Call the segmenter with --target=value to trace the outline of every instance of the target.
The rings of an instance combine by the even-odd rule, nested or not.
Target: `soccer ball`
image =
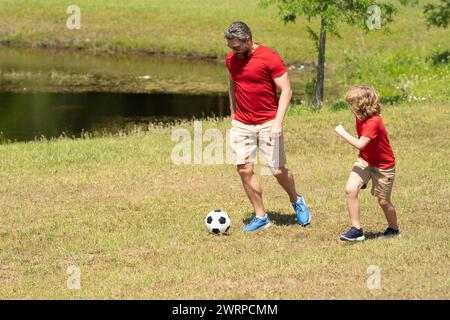
[[[207,215],[205,219],[205,225],[209,233],[218,234],[220,234],[227,233],[231,225],[231,220],[227,213],[224,211],[217,209],[216,210],[210,211]]]

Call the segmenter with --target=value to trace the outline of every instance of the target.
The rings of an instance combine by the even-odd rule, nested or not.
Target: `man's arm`
[[[230,116],[233,120],[236,109],[236,103],[235,88],[235,84],[233,79],[229,75],[228,86],[229,91],[230,107]]]
[[[335,129],[336,132],[342,137],[350,144],[359,150],[363,150],[368,144],[371,140],[370,138],[363,136],[362,135],[359,139],[353,136],[347,132],[341,124],[339,124]]]
[[[281,90],[281,93],[278,104],[278,108],[276,116],[274,123],[272,127],[272,132],[271,134],[273,139],[280,137],[282,133],[282,124],[284,120],[285,115],[289,107],[292,96],[292,91],[289,80],[287,71],[279,77],[273,79],[277,88],[277,89]]]

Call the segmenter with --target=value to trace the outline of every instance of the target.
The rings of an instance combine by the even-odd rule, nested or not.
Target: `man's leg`
[[[260,217],[264,217],[266,212],[263,205],[262,194],[262,190],[261,186],[256,177],[253,171],[253,164],[247,163],[248,164],[238,165],[237,170],[240,176],[246,193],[252,205],[256,215]]]
[[[291,171],[285,168],[286,161],[286,157],[284,149],[284,136],[282,135],[276,139],[271,139],[271,129],[272,121],[262,129],[259,134],[260,160],[265,162],[271,170],[271,172],[278,182],[287,193],[291,203],[297,203],[298,197],[295,186],[294,177]]]
[[[293,174],[289,170],[285,168],[286,161],[286,157],[284,149],[284,138],[283,134],[279,137],[275,139],[271,139],[271,128],[269,125],[262,129],[259,136],[259,143],[262,159],[266,161],[268,166],[278,182],[288,194],[289,197],[296,214],[298,222],[303,226],[305,226],[309,224],[311,220],[311,215],[304,199],[297,194]]]
[[[289,197],[291,203],[295,203],[297,200],[298,195],[296,191],[294,177],[291,171],[286,168],[283,166],[277,169],[271,168],[272,173],[284,190],[288,193]]]
[[[253,172],[254,165],[252,164],[256,161],[257,139],[257,126],[251,125],[246,125],[235,120],[232,120],[233,127],[230,133],[231,143],[233,150],[238,172],[241,178],[244,189],[252,205],[256,215],[247,225],[242,228],[243,231],[255,231],[265,229],[271,226],[270,221],[263,205],[262,196],[262,191],[261,186]]]
[[[293,175],[291,171],[283,166],[277,169],[271,168],[273,174],[279,183],[288,194],[291,202],[296,214],[298,222],[302,225],[305,226],[309,224],[311,220],[311,214],[307,205],[303,197],[299,196],[296,191],[294,179]]]

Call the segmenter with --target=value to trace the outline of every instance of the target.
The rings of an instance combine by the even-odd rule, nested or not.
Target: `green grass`
[[[131,0],[124,3],[118,0],[101,0],[97,1],[79,0],[77,4],[81,10],[81,30],[67,30],[66,21],[69,15],[65,13],[66,9],[73,2],[56,0],[35,0],[27,1],[5,0],[0,5],[0,18],[2,29],[1,40],[19,44],[88,48],[94,50],[140,51],[174,53],[223,57],[228,51],[223,36],[224,29],[233,20],[244,20],[252,27],[255,41],[259,41],[279,50],[288,61],[305,61],[315,57],[315,48],[305,29],[306,21],[301,16],[295,24],[284,24],[280,19],[275,5],[265,9],[258,7],[259,0],[243,1],[233,0],[224,2],[216,0],[177,1],[173,0]],[[345,50],[360,52],[378,52],[386,50],[386,43],[398,53],[407,49],[418,54],[428,53],[439,45],[445,47],[446,29],[427,29],[421,7],[411,8],[400,7],[400,12],[394,23],[390,25],[390,34],[385,30],[369,32],[366,36],[353,27],[343,26],[340,29],[344,39],[328,38],[328,55],[330,63],[338,62]],[[313,21],[313,27],[318,27],[319,21]]]
[[[383,115],[397,159],[397,174],[393,195],[403,237],[384,241],[372,239],[356,245],[342,245],[336,237],[349,226],[343,189],[357,152],[334,134],[333,129],[338,121],[353,132],[353,117],[348,110],[315,113],[292,111],[285,124],[288,166],[294,172],[298,189],[308,201],[313,217],[312,224],[305,229],[296,224],[287,196],[270,176],[259,176],[264,192],[264,200],[275,226],[264,232],[247,234],[238,230],[253,213],[233,165],[173,165],[170,154],[175,144],[170,138],[174,128],[150,127],[148,131],[93,139],[48,141],[0,145],[0,204],[2,211],[0,230],[0,298],[90,299],[94,298],[207,299],[213,298],[260,299],[350,299],[449,299],[449,172],[450,142],[449,104],[413,102],[384,107]],[[368,234],[382,232],[387,224],[374,198],[366,191],[360,195],[363,227]],[[232,219],[231,235],[218,237],[207,234],[203,222],[206,212],[218,207],[227,211]],[[66,268],[73,264],[81,269],[81,290],[68,290]],[[378,265],[381,271],[381,290],[371,291],[366,287],[369,265]],[[224,133],[230,124],[228,119],[221,121],[203,121],[203,130],[217,127]],[[183,123],[179,125],[192,131],[192,123]]]
[[[307,103],[291,108],[285,125],[288,165],[294,172],[298,189],[306,198],[313,214],[312,226],[303,229],[296,224],[286,195],[272,177],[258,176],[263,186],[265,204],[276,226],[264,232],[247,235],[238,230],[253,214],[233,165],[173,165],[170,155],[175,144],[170,138],[174,128],[151,126],[148,131],[93,139],[8,143],[0,144],[0,206],[2,210],[0,225],[0,298],[78,298],[291,299],[319,298],[394,299],[449,299],[449,170],[450,144],[449,63],[434,64],[427,58],[448,49],[446,41],[447,30],[426,27],[420,8],[402,8],[391,29],[364,34],[353,28],[341,26],[342,39],[330,37],[327,43],[326,107],[319,112],[310,113]],[[222,36],[224,28],[233,20],[244,20],[252,27],[255,40],[279,51],[288,63],[304,63],[309,67],[316,57],[313,43],[308,39],[303,18],[296,24],[285,25],[279,21],[275,6],[265,10],[257,7],[258,1],[198,1],[144,0],[76,1],[82,11],[82,30],[65,29],[67,1],[5,1],[0,2],[0,42],[14,46],[50,47],[86,50],[91,53],[150,54],[214,57],[221,61],[228,50]],[[357,152],[334,134],[333,127],[340,121],[350,130],[354,127],[352,115],[341,102],[342,95],[349,86],[358,82],[373,84],[382,95],[385,103],[383,115],[397,159],[397,174],[393,195],[404,237],[387,241],[371,240],[351,247],[338,242],[337,235],[349,227],[343,189]],[[6,52],[2,57],[2,88],[33,87],[32,78],[44,83],[49,76],[57,92],[69,86],[98,89],[149,92],[153,90],[222,92],[226,90],[220,72],[198,80],[191,63],[178,63],[168,67],[178,69],[176,79],[169,77],[162,62],[153,63],[123,56],[111,60],[96,56],[53,54],[50,64],[46,55],[32,62],[29,55]],[[375,200],[366,191],[361,194],[362,222],[367,235],[383,231],[386,224]],[[233,222],[230,236],[217,237],[208,235],[202,223],[206,213],[218,207],[228,211]],[[80,266],[82,290],[68,290],[66,268],[72,265]],[[368,290],[366,283],[370,264],[381,268],[381,290]],[[204,130],[217,127],[225,134],[230,120],[202,122]],[[25,72],[14,68],[19,58],[29,64]],[[217,69],[198,64],[199,74],[208,74]],[[155,78],[147,82],[132,82],[134,78],[148,74]],[[294,76],[306,81],[309,77],[296,69]],[[52,74],[42,67],[41,63],[55,69]],[[192,122],[179,125],[192,131]]]
[[[296,86],[296,91],[306,103],[304,92],[313,78],[312,65],[316,60],[315,48],[306,31],[306,20],[300,17],[295,24],[284,24],[280,19],[275,5],[265,9],[258,6],[259,0],[243,1],[234,0],[225,2],[213,0],[180,1],[170,0],[131,0],[124,3],[118,0],[76,1],[81,10],[81,30],[70,30],[66,29],[66,9],[72,1],[43,0],[21,1],[5,0],[0,3],[0,43],[16,46],[48,47],[86,50],[91,53],[150,54],[202,57],[212,57],[221,62],[228,51],[223,35],[224,28],[233,20],[244,20],[253,28],[254,40],[278,50],[288,64],[302,63],[307,66],[306,71],[291,71],[292,78],[302,82]],[[325,87],[325,97],[330,104],[338,102],[349,86],[359,82],[369,83],[379,90],[382,95],[393,101],[447,101],[449,96],[450,63],[434,65],[428,57],[441,54],[448,50],[448,30],[436,28],[427,28],[421,7],[401,7],[397,1],[393,1],[399,8],[399,13],[390,27],[366,33],[348,25],[340,25],[341,39],[329,35],[327,41],[327,63]],[[181,70],[168,72],[164,63],[144,61],[109,60],[102,57],[96,59],[76,56],[69,59],[53,54],[51,68],[57,68],[62,61],[70,65],[72,61],[79,65],[70,67],[81,75],[75,75],[62,66],[56,77],[49,79],[44,75],[50,73],[44,68],[29,74],[7,69],[2,71],[0,86],[8,91],[33,90],[64,91],[92,91],[94,87],[104,91],[135,92],[158,92],[162,91],[198,93],[203,92],[214,93],[226,91],[226,81],[221,80],[227,72],[207,71],[208,79],[199,72],[191,72],[182,65],[172,68]],[[152,79],[143,81],[135,77],[151,73]],[[318,29],[319,21],[312,21],[313,28]],[[196,69],[216,69],[197,65]],[[168,74],[176,74],[167,79]]]

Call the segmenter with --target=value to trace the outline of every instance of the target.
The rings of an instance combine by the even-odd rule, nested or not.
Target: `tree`
[[[447,28],[449,23],[450,17],[450,0],[441,0],[441,3],[437,5],[429,3],[424,6],[424,12],[427,22],[429,26],[435,26],[445,28]]]
[[[392,4],[378,3],[372,0],[260,0],[263,8],[275,3],[278,7],[280,16],[285,23],[295,22],[297,17],[301,16],[305,17],[310,25],[312,18],[320,18],[320,29],[318,33],[313,30],[309,24],[307,27],[308,33],[315,42],[318,55],[318,60],[316,70],[316,75],[314,88],[313,105],[314,109],[320,109],[323,104],[324,88],[325,66],[325,50],[327,33],[340,37],[337,26],[341,23],[357,26],[361,29],[367,31],[373,27],[377,28],[393,21],[393,17],[397,10]]]

